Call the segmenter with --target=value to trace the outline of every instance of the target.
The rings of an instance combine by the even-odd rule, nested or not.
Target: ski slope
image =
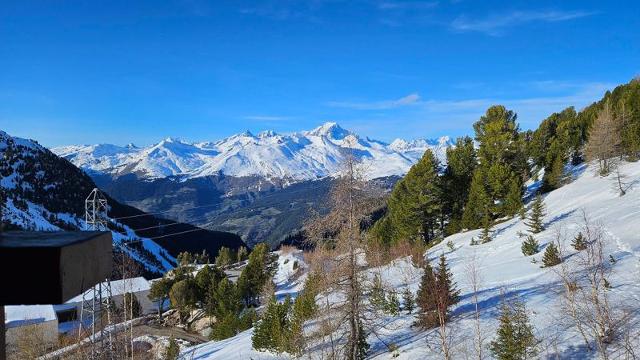
[[[478,296],[482,333],[485,337],[483,356],[490,356],[487,346],[494,336],[498,323],[498,306],[502,298],[518,297],[526,302],[528,313],[540,343],[540,357],[581,358],[596,358],[595,352],[588,354],[578,333],[568,321],[560,306],[560,282],[553,268],[541,268],[543,249],[561,233],[566,237],[566,242],[560,242],[565,261],[571,261],[575,252],[569,242],[581,228],[583,213],[587,216],[592,224],[601,226],[605,235],[605,256],[616,260],[611,265],[613,272],[609,279],[612,287],[608,293],[612,305],[631,307],[635,312],[633,321],[640,320],[637,314],[640,309],[640,209],[640,162],[622,165],[621,171],[625,176],[627,195],[620,197],[614,186],[614,177],[602,178],[594,175],[594,167],[584,165],[570,170],[571,182],[545,196],[544,201],[547,210],[545,218],[546,230],[536,236],[541,246],[540,253],[526,258],[521,251],[521,241],[517,233],[528,231],[523,221],[517,217],[503,222],[492,228],[493,241],[471,247],[470,240],[480,234],[479,230],[452,235],[428,251],[426,255],[434,266],[439,255],[444,252],[459,290],[461,300],[452,310],[452,322],[448,325],[453,337],[454,358],[473,357],[474,304],[470,282],[467,276],[469,264],[475,259],[480,275]],[[383,320],[385,326],[378,329],[378,336],[370,335],[367,340],[371,346],[368,357],[372,359],[441,359],[442,355],[430,344],[438,341],[435,330],[423,331],[413,326],[415,315],[402,312],[400,316],[389,316]],[[232,338],[218,342],[210,342],[182,352],[183,359],[259,359],[290,358],[285,354],[273,354],[257,352],[251,349],[251,329]],[[386,286],[401,291],[406,285],[415,293],[419,286],[422,270],[414,267],[407,257],[382,267],[367,269],[368,275],[379,274]],[[393,354],[389,352],[388,343],[398,347]],[[454,244],[453,252],[446,244],[449,240]],[[310,353],[309,358],[319,358],[318,353]],[[634,347],[640,348],[637,338]],[[288,286],[284,281],[279,288]]]

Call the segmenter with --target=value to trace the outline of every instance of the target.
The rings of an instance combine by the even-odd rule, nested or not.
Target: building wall
[[[157,312],[157,303],[153,302],[148,299],[149,290],[141,290],[134,293],[137,299],[140,304],[143,315],[149,314]],[[114,295],[112,298],[114,302],[119,309],[123,309],[123,295]],[[74,304],[76,306],[77,318],[81,319],[82,301]]]

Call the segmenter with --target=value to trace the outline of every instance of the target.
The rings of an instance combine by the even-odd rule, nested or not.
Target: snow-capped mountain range
[[[265,131],[255,135],[248,131],[214,142],[189,143],[173,138],[168,138],[148,147],[138,147],[134,145],[120,146],[107,144],[55,147],[53,152],[67,159],[84,170],[108,174],[116,177],[132,173],[146,179],[153,179],[175,176],[190,178],[221,174],[238,177],[257,176],[269,179],[282,179],[293,182],[317,179],[334,175],[340,170],[340,164],[347,154],[351,153],[362,161],[370,178],[404,174],[430,148],[441,161],[445,161],[445,150],[453,144],[447,136],[434,140],[418,140],[408,141],[397,139],[390,144],[367,138],[363,138],[335,123],[328,122],[310,131],[304,131],[288,134],[278,134],[272,131]]]

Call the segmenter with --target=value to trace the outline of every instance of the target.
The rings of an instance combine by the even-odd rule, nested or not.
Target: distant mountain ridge
[[[34,141],[11,136],[0,130],[0,225],[9,230],[17,229],[43,231],[84,230],[84,206],[86,197],[96,185],[90,177],[67,160],[59,157]],[[192,225],[159,218],[146,214],[135,208],[120,203],[107,195],[109,207],[108,214],[109,219],[108,226],[112,233],[115,249],[124,251],[141,264],[148,273],[161,274],[175,266],[175,258],[181,251],[200,252],[204,249],[214,257],[221,246],[236,248],[245,245],[236,234],[199,229]],[[132,245],[125,247],[121,245],[123,241],[133,241]]]
[[[156,179],[168,177],[177,177],[184,179],[220,175],[240,177],[258,176],[262,178],[290,182],[313,180],[335,175],[340,169],[340,165],[345,156],[351,153],[365,164],[369,178],[403,175],[430,148],[440,160],[444,162],[446,148],[454,144],[447,136],[434,140],[417,140],[409,141],[398,139],[389,144],[368,138],[364,138],[330,121],[312,130],[283,134],[268,130],[255,135],[248,131],[214,142],[200,142],[190,143],[174,138],[168,138],[148,147],[118,146],[109,144],[64,146],[51,149],[54,153],[67,159],[77,166],[90,173],[94,172],[118,177],[133,174],[142,179]]]

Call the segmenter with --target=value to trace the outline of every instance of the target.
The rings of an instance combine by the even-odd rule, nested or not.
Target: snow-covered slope
[[[0,131],[0,196],[4,202],[0,203],[1,215],[0,220],[8,230],[18,229],[44,231],[84,230],[83,214],[84,198],[95,186],[89,177],[65,160],[60,158],[34,141],[10,136],[4,132]],[[119,247],[140,263],[150,272],[163,273],[172,268],[176,260],[164,249],[152,240],[138,236],[131,228],[114,220],[110,220],[114,244],[118,245],[125,241],[135,241],[138,245],[134,247]]]
[[[312,130],[282,135],[269,130],[256,135],[247,131],[216,142],[189,143],[170,138],[148,147],[140,148],[130,145],[123,147],[108,144],[79,146],[67,146],[52,149],[57,154],[66,158],[82,169],[118,176],[133,173],[148,179],[175,176],[191,178],[222,173],[231,176],[258,176],[270,179],[284,179],[292,181],[310,180],[335,175],[346,154],[351,153],[364,162],[371,178],[394,175],[403,175],[422,155],[426,149],[431,149],[444,162],[446,148],[452,144],[447,136],[436,140],[419,140],[408,142],[400,139],[388,144],[367,138],[363,138],[335,123],[326,123]]]
[[[559,241],[566,264],[573,264],[579,256],[569,242],[584,227],[583,216],[587,216],[593,228],[600,227],[604,235],[604,255],[612,271],[608,279],[611,287],[606,294],[613,307],[620,309],[624,304],[631,315],[630,324],[638,324],[640,308],[640,244],[640,162],[622,165],[621,171],[626,176],[627,194],[621,197],[615,189],[613,175],[608,178],[595,177],[593,167],[583,166],[569,170],[574,179],[568,184],[546,195],[544,201],[547,211],[544,220],[547,229],[535,236],[541,246],[541,252],[528,258],[522,254],[520,232],[527,232],[527,226],[517,217],[492,227],[493,240],[489,243],[471,246],[471,239],[479,236],[479,230],[452,235],[428,251],[426,255],[435,267],[439,254],[445,254],[458,287],[461,301],[452,309],[452,319],[449,325],[453,358],[477,358],[473,349],[474,323],[474,306],[469,267],[474,258],[479,274],[478,300],[484,345],[483,354],[486,359],[491,357],[487,346],[494,336],[498,323],[498,310],[501,299],[517,297],[525,302],[539,342],[540,358],[589,359],[599,357],[595,352],[587,353],[580,335],[561,305],[562,287],[556,272],[562,264],[552,268],[541,268],[542,253],[547,245],[558,240],[557,234],[563,234],[564,240]],[[437,330],[423,331],[413,326],[415,315],[403,312],[398,316],[388,316],[375,335],[369,335],[367,340],[371,347],[367,357],[375,359],[442,359],[442,354],[438,350]],[[251,349],[251,329],[230,339],[219,342],[211,342],[183,352],[184,358],[203,359],[258,359],[289,358],[288,356],[257,352]],[[413,266],[409,258],[401,258],[388,265],[367,270],[367,275],[379,274],[386,285],[400,292],[406,285],[415,294],[419,286],[422,270]],[[625,358],[619,346],[610,345],[611,358]],[[640,349],[640,340],[636,333],[629,346]],[[318,347],[314,346],[309,358],[319,358]],[[388,343],[398,347],[394,353],[389,352]],[[453,246],[453,250],[447,245],[449,241]]]

